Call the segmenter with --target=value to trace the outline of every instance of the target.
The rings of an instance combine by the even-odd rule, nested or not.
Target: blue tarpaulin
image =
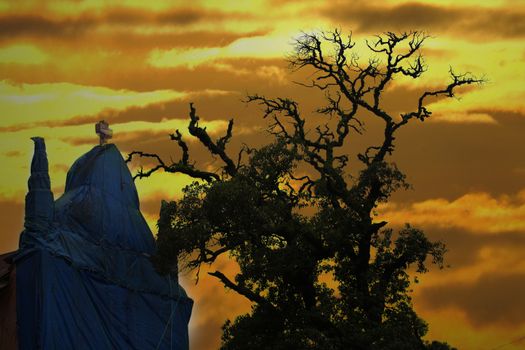
[[[137,192],[130,173],[117,147],[113,144],[97,146],[77,160],[69,170],[64,194],[54,202],[51,193],[44,139],[35,138],[35,149],[26,199],[25,229],[21,236],[19,251],[15,258],[17,273],[17,309],[19,344],[22,349],[188,349],[188,324],[193,303],[179,284],[177,275],[161,276],[155,271],[149,259],[156,249],[154,238],[140,211]]]

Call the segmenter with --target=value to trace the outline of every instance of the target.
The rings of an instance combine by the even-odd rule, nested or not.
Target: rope
[[[179,294],[176,301],[175,306],[174,308],[173,305],[173,301],[170,301],[171,314],[167,322],[162,334],[156,347],[156,350],[159,350],[166,333],[168,326],[169,326],[173,327],[172,320],[175,311],[178,305],[180,298],[180,293],[177,294]],[[172,292],[171,273],[169,277],[170,294],[171,296]],[[172,338],[173,332],[171,327],[170,346],[170,350],[172,350]]]
[[[170,322],[170,350],[174,349],[173,348],[173,322]],[[172,283],[171,274],[169,274],[169,279],[170,295],[172,294]],[[173,301],[174,300],[170,299],[170,307],[173,313]]]

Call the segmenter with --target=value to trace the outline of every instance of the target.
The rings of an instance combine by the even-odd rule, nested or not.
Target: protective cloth
[[[188,324],[193,303],[179,284],[176,275],[162,276],[156,273],[149,259],[156,249],[154,238],[140,211],[137,192],[130,173],[117,147],[112,144],[97,146],[77,160],[68,172],[64,195],[54,202],[47,173],[47,161],[43,139],[36,138],[28,193],[26,197],[26,214],[25,229],[21,236],[19,251],[15,258],[17,273],[17,304],[18,332],[20,349],[188,349]]]

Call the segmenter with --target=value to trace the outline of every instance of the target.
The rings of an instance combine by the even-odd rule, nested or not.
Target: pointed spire
[[[49,174],[48,173],[48,163],[44,139],[40,137],[33,137],[34,145],[34,153],[31,165],[31,174],[28,181],[28,192],[26,196],[25,211],[25,226],[27,230],[38,231],[48,228],[53,218],[54,206],[53,194],[51,191]]]

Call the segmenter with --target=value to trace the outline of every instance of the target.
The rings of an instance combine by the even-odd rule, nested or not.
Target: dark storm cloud
[[[331,3],[321,11],[324,15],[337,22],[351,27],[360,32],[371,32],[375,33],[384,31],[413,30],[426,30],[432,34],[441,33],[448,33],[456,36],[474,39],[483,39],[520,38],[525,36],[525,8],[518,6],[512,9],[492,7],[471,7],[461,6],[447,7],[436,5],[417,3],[406,3],[398,5],[372,5],[368,2],[338,2],[337,4]]]
[[[504,271],[482,274],[479,279],[473,283],[465,283],[423,288],[418,300],[425,308],[433,310],[452,308],[463,311],[470,322],[477,327],[496,326],[517,328],[525,323],[525,297],[525,273],[508,273]]]

